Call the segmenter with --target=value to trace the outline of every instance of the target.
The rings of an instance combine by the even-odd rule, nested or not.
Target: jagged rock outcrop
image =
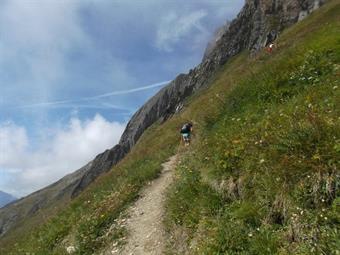
[[[214,73],[232,57],[244,50],[256,51],[275,39],[283,29],[302,19],[311,12],[325,2],[325,0],[246,0],[245,5],[235,20],[232,21],[215,42],[203,58],[202,63],[193,69],[187,74],[181,74],[167,86],[162,89],[135,113],[129,122],[120,140],[119,144],[99,155],[95,159],[79,170],[63,178],[57,182],[18,201],[0,210],[0,236],[14,226],[19,221],[34,214],[38,210],[66,198],[71,198],[77,195],[102,173],[107,171],[124,157],[136,143],[145,130],[158,120],[165,121],[179,109],[181,108],[185,99],[199,89],[206,87]]]
[[[226,23],[215,31],[213,38],[209,41],[205,50],[203,57],[203,59],[206,59],[211,53],[215,48],[217,44],[222,37],[227,31],[229,29],[230,23],[229,21],[226,21]]]

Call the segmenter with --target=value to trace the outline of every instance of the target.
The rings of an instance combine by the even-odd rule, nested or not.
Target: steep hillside
[[[255,56],[252,60],[239,56],[225,67],[207,94],[191,104],[188,114],[196,118],[200,111],[218,107],[199,123],[194,145],[185,153],[177,170],[177,179],[168,195],[166,224],[169,232],[168,254],[336,254],[340,253],[340,66],[340,1],[334,1],[321,10],[282,34],[277,42],[278,49],[272,54],[263,53]]]
[[[339,246],[338,190],[339,180],[339,90],[339,21],[340,5],[338,0],[334,0],[309,18],[281,34],[277,43],[278,47],[272,55],[262,52],[249,59],[247,50],[233,58],[219,70],[218,66],[230,58],[227,45],[221,41],[205,62],[187,75],[182,75],[151,99],[131,120],[122,138],[130,152],[110,171],[101,176],[59,213],[50,219],[48,214],[54,209],[40,210],[30,223],[24,223],[21,228],[12,230],[0,242],[0,252],[6,254],[66,254],[66,247],[74,245],[77,254],[99,254],[115,240],[121,240],[125,233],[124,228],[116,224],[117,217],[136,197],[141,187],[157,176],[164,161],[176,152],[178,145],[178,129],[185,120],[194,120],[196,134],[190,151],[180,149],[183,160],[178,169],[177,183],[169,193],[166,222],[170,233],[169,252],[181,254],[261,254],[265,251],[269,254],[303,254],[316,253],[333,254]],[[242,24],[242,28],[252,24],[252,20],[243,17],[252,17],[259,6],[265,12],[265,4],[254,6],[249,1],[225,37],[226,41],[231,40],[231,31]],[[208,89],[196,94],[187,101],[182,101],[194,91],[211,84]],[[236,54],[243,49],[252,49],[255,44],[249,42],[232,53]],[[43,222],[41,226],[33,228],[33,222]],[[274,1],[280,10],[280,1]],[[267,33],[263,32],[262,39],[267,37]],[[315,4],[311,1],[307,9]],[[177,110],[178,114],[172,115]]]
[[[119,143],[112,148],[100,154],[85,166],[55,183],[18,201],[13,205],[0,210],[0,237],[23,220],[35,216],[40,209],[61,206],[79,194],[100,175],[108,171],[124,157],[136,143],[145,130],[157,121],[165,121],[182,107],[185,99],[192,95],[196,91],[209,85],[211,79],[219,68],[232,57],[244,50],[256,51],[275,38],[285,28],[302,19],[326,1],[322,0],[293,0],[289,1],[277,0],[266,0],[258,1],[248,0],[237,18],[221,31],[219,38],[209,50],[209,54],[205,54],[202,63],[193,69],[187,74],[181,74],[173,81],[152,98],[134,114],[122,136]]]

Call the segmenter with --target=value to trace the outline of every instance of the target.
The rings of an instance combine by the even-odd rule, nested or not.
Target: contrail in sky
[[[117,91],[115,91],[91,97],[86,97],[77,99],[69,100],[60,100],[56,101],[44,102],[26,105],[15,107],[18,108],[27,108],[42,107],[47,106],[45,107],[51,106],[67,104],[73,104],[79,102],[90,101],[108,97],[118,95],[129,94],[140,91],[147,90],[153,88],[160,87],[171,82],[172,81],[165,81],[157,83],[150,85],[132,89]],[[121,107],[116,107],[119,108]]]
[[[99,95],[92,97],[84,98],[90,100],[103,98],[112,96],[117,95],[128,94],[136,92],[153,88],[162,86],[171,82],[172,81],[164,81],[162,82],[146,86],[133,89],[118,91],[108,93],[100,95]]]

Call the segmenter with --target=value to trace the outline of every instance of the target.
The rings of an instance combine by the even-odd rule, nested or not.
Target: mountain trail
[[[111,254],[130,255],[159,255],[163,253],[165,246],[165,234],[163,226],[164,205],[165,193],[166,189],[172,183],[174,170],[177,162],[178,155],[174,155],[165,163],[162,164],[163,168],[160,176],[142,191],[139,199],[128,210],[128,214],[129,216],[126,222],[126,226],[129,234],[126,245],[120,249],[111,250]]]

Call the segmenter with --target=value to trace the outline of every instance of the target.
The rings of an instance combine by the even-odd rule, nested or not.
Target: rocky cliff
[[[181,109],[184,100],[198,90],[205,87],[209,84],[209,80],[218,69],[232,57],[244,50],[256,51],[275,39],[283,29],[297,22],[319,7],[326,0],[246,0],[245,5],[237,17],[223,31],[205,55],[201,63],[187,74],[181,74],[167,86],[161,90],[138,110],[130,120],[120,140],[119,144],[99,155],[95,159],[79,170],[63,178],[57,182],[18,201],[0,210],[0,236],[4,234],[20,220],[34,214],[38,210],[64,199],[69,199],[77,195],[102,173],[107,171],[124,157],[136,143],[145,130],[158,120],[164,121]]]

